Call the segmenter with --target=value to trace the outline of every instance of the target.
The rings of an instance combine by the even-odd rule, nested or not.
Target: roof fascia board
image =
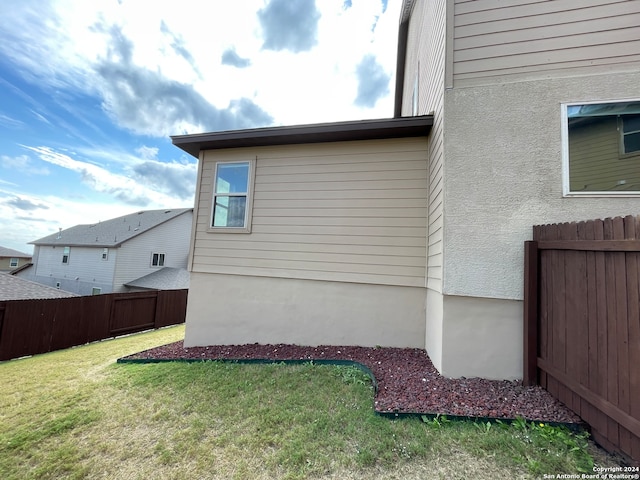
[[[197,158],[201,150],[295,144],[318,143],[396,138],[427,136],[433,123],[433,116],[428,115],[413,117],[352,121],[280,127],[272,127],[175,136],[171,137],[173,144]]]

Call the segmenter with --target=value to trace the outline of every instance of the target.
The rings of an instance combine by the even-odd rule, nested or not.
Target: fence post
[[[538,290],[539,278],[539,256],[538,245],[536,241],[525,241],[524,270],[524,293],[523,316],[524,323],[523,334],[524,339],[523,358],[523,384],[527,386],[538,384],[537,371],[538,343],[538,314],[539,294]]]

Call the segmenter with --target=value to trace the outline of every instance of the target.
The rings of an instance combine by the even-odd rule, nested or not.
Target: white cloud
[[[14,156],[0,155],[0,166],[10,170],[20,172],[21,174],[32,175],[50,175],[50,170],[42,166],[35,166],[32,160],[29,156],[25,155]]]
[[[0,125],[2,125],[9,128],[20,128],[24,127],[24,122],[6,115],[0,114]]]
[[[82,182],[97,192],[109,195],[119,202],[131,205],[147,208],[155,203],[164,206],[171,206],[179,199],[184,200],[185,191],[195,192],[195,165],[180,166],[185,170],[192,169],[194,174],[190,184],[184,186],[177,199],[173,191],[164,184],[158,189],[151,188],[159,183],[153,181],[151,186],[145,180],[144,170],[136,171],[139,181],[130,176],[114,173],[97,165],[74,159],[67,155],[56,151],[49,147],[35,147],[25,146],[25,148],[37,154],[40,159],[49,163],[80,174],[80,178]],[[182,180],[189,181],[188,175],[183,175]]]
[[[59,231],[59,228],[65,229],[80,224],[93,223],[124,215],[137,209],[130,205],[91,201],[87,199],[82,202],[64,197],[48,195],[42,196],[19,193],[13,191],[0,189],[0,231],[2,235],[0,242],[2,246],[15,249],[27,253],[32,252],[33,247],[27,243]],[[163,205],[156,208],[165,208]]]
[[[78,200],[71,180],[64,185],[66,197],[37,194],[35,185],[28,194],[8,179],[0,180],[0,243],[31,241],[72,225],[116,217],[138,208],[174,208],[193,205],[196,160],[176,152],[183,161],[165,162],[154,140],[167,135],[234,128],[248,128],[268,123],[287,125],[389,116],[393,113],[393,88],[398,20],[401,0],[390,0],[385,13],[383,0],[314,0],[318,12],[316,41],[309,49],[264,50],[265,34],[257,12],[269,4],[268,0],[247,0],[205,4],[200,0],[182,0],[177,8],[175,0],[49,0],[0,1],[0,54],[21,80],[13,85],[0,77],[0,86],[22,102],[28,116],[20,116],[1,106],[0,124],[17,132],[27,127],[65,133],[40,139],[22,138],[14,143],[28,144],[28,155],[3,152],[0,168],[33,173],[63,175],[61,169],[97,193]],[[377,95],[374,108],[354,106],[358,91],[357,65],[368,56],[375,57],[380,79],[390,78],[388,95]],[[87,104],[100,105],[114,123],[113,128],[103,128],[104,117],[84,108]],[[118,144],[118,129],[127,131],[128,143]],[[385,92],[383,80],[374,92]],[[49,104],[40,100],[42,94],[48,95]],[[11,247],[25,251],[24,244]],[[28,85],[38,85],[36,94]]]
[[[199,0],[182,0],[179,10],[170,0],[121,2],[106,1],[59,0],[46,3],[41,13],[40,2],[28,1],[0,6],[0,13],[14,38],[29,46],[29,55],[19,54],[1,46],[2,51],[38,74],[41,80],[65,85],[103,96],[105,106],[118,124],[135,132],[163,135],[200,129],[245,128],[258,125],[269,118],[263,115],[258,122],[239,121],[228,114],[231,101],[251,102],[253,110],[268,112],[277,124],[293,124],[392,115],[392,94],[380,100],[375,109],[359,108],[352,103],[357,93],[356,66],[365,55],[374,55],[390,77],[395,66],[396,40],[400,0],[391,1],[383,14],[383,1],[354,0],[350,8],[345,8],[343,0],[316,0],[316,6],[320,15],[317,25],[317,43],[309,52],[267,51],[262,49],[265,39],[257,12],[272,4],[257,0],[228,3],[207,15]],[[112,35],[104,34],[114,27],[130,44],[128,69],[122,58]],[[241,70],[221,64],[223,53],[234,48],[247,66]],[[182,91],[184,102],[166,103],[177,91]],[[181,124],[176,113],[167,115],[173,108],[186,113]],[[157,85],[147,96],[138,86]],[[153,101],[161,101],[162,110],[153,107]],[[208,116],[209,120],[199,122],[193,117]],[[126,68],[115,75],[117,64]],[[219,121],[211,121],[213,114]]]
[[[136,151],[141,158],[149,160],[154,159],[156,159],[158,154],[159,149],[156,147],[140,146],[142,147],[137,148]]]

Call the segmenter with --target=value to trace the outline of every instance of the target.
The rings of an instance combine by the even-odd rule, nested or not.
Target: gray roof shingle
[[[12,249],[0,246],[0,257],[26,258],[30,258],[33,256],[30,254],[22,253],[22,252]]]
[[[78,225],[39,239],[29,243],[36,245],[92,246],[97,247],[116,247],[130,239],[176,217],[192,210],[192,208],[184,208],[180,209],[168,209],[140,211],[105,221],[91,224]]]
[[[5,273],[0,273],[0,301],[14,300],[35,299],[61,298],[78,296],[78,295],[34,282]]]
[[[188,289],[189,285],[190,275],[188,270],[181,268],[165,267],[152,273],[131,281],[125,284],[126,286],[133,287],[162,290]]]

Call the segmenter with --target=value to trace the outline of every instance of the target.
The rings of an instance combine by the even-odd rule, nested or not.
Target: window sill
[[[636,198],[640,197],[640,191],[622,191],[618,192],[570,192],[563,194],[563,198],[582,198],[580,197],[589,198]]]
[[[207,233],[226,233],[247,234],[251,233],[251,229],[249,225],[248,227],[210,227],[207,229]]]

